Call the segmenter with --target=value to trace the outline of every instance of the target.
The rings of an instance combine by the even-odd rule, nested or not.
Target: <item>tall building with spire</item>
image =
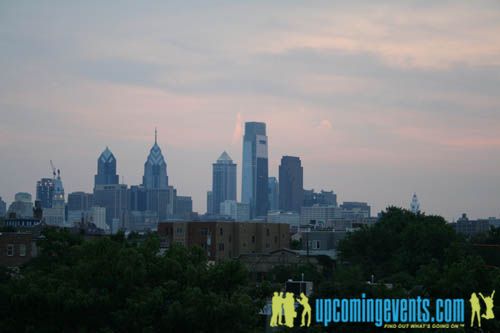
[[[220,213],[220,204],[227,200],[236,200],[236,165],[228,154],[224,151],[213,165],[212,184],[212,211],[215,215]]]
[[[144,166],[143,186],[147,189],[168,189],[167,165],[164,158],[160,148],[157,142],[157,132],[155,128],[155,140],[154,144],[150,150],[150,152]]]
[[[266,124],[261,122],[245,122],[245,132],[243,140],[243,158],[242,181],[242,202],[250,205],[250,212],[251,218],[262,216],[267,216],[268,206],[268,139],[266,135]]]
[[[119,184],[119,177],[116,171],[116,159],[111,151],[106,147],[99,157],[97,161],[97,173],[94,178],[95,180],[95,185],[104,185]]]

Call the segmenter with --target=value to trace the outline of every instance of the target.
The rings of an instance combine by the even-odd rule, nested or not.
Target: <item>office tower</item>
[[[416,193],[414,193],[412,199],[410,207],[411,211],[415,214],[418,214],[420,211],[420,204],[417,196]]]
[[[6,202],[2,200],[2,197],[0,197],[0,217],[2,217],[6,216]]]
[[[243,140],[243,159],[242,182],[242,202],[250,205],[250,210],[251,218],[267,215],[268,207],[268,143],[266,133],[266,127],[265,123],[255,122],[247,122],[245,125],[245,132]]]
[[[68,211],[89,211],[93,205],[93,194],[91,193],[87,193],[79,191],[77,192],[73,192],[68,194],[68,204],[67,202]]]
[[[283,156],[279,168],[279,194],[280,210],[287,211],[300,212],[300,209],[303,203],[303,168],[301,165],[301,161],[299,157],[287,156]]]
[[[43,210],[43,219],[47,225],[61,226],[61,227],[65,225],[66,216],[65,207],[65,198],[64,189],[62,181],[60,174],[60,170],[57,170],[57,176],[54,180],[54,191],[52,199],[52,206]]]
[[[220,203],[226,200],[236,200],[236,164],[232,160],[228,154],[224,151],[213,165],[212,181],[213,211],[214,214],[219,214],[220,210]]]
[[[95,176],[95,186],[100,185],[104,185],[119,184],[119,177],[116,172],[116,160],[112,152],[111,152],[108,147],[102,152],[97,161],[97,173]]]
[[[14,214],[16,218],[24,218],[33,217],[33,207],[32,198],[31,194],[24,192],[19,192],[15,194],[15,201],[10,204],[8,211],[8,215]]]
[[[37,180],[36,189],[36,200],[40,202],[42,210],[43,209],[52,207],[52,200],[54,193],[54,186],[55,186],[54,182],[55,180],[51,178],[43,178],[38,181]]]
[[[163,156],[160,148],[157,143],[157,132],[155,129],[155,140],[154,144],[151,149],[147,159],[144,165],[143,186],[147,189],[167,189],[168,185],[167,165]]]
[[[175,210],[175,215],[177,218],[188,219],[190,218],[193,211],[193,207],[192,198],[189,196],[178,196],[176,197]]]
[[[227,200],[220,203],[220,215],[229,217],[235,221],[242,222],[250,221],[250,214],[249,205],[247,204],[237,202],[234,200]]]
[[[213,213],[213,192],[211,191],[207,191],[207,215],[212,215]]]
[[[94,189],[93,202],[94,206],[106,208],[106,224],[115,232],[119,229],[124,228],[127,221],[128,207],[129,202],[127,185],[123,184],[108,184],[104,185],[96,185]]]
[[[274,211],[279,210],[279,185],[278,180],[274,177],[269,177],[268,180],[268,189],[269,205],[269,209],[270,211]]]
[[[310,207],[314,205],[329,206],[333,206],[337,207],[337,195],[332,191],[326,191],[322,190],[319,192],[315,192],[313,188],[312,190],[303,190],[304,195],[303,206]]]

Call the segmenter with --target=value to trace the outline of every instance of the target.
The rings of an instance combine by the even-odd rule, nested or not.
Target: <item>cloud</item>
[[[240,112],[237,113],[237,114],[233,132],[232,140],[232,144],[234,145],[240,142],[243,135],[243,126],[242,117]]]

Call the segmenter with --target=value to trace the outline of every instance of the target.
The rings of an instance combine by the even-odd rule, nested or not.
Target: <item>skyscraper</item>
[[[151,149],[147,159],[144,165],[143,186],[147,189],[167,189],[168,187],[167,165],[163,156],[160,148],[157,143],[157,132],[155,129],[155,140],[154,144]]]
[[[247,122],[245,125],[245,131],[243,143],[243,159],[242,182],[242,202],[250,205],[250,212],[251,218],[259,216],[263,216],[267,215],[268,207],[268,143],[266,133],[266,124],[259,122]]]
[[[112,152],[111,152],[108,147],[102,152],[97,161],[97,173],[95,176],[95,185],[111,185],[119,183],[119,177],[116,172],[116,160]]]
[[[0,197],[0,217],[2,217],[6,216],[6,202],[2,200],[2,197]]]
[[[236,165],[228,154],[224,151],[213,165],[212,192],[213,197],[212,202],[213,206],[212,210],[214,214],[220,214],[220,204],[227,200],[236,200]]]
[[[36,189],[36,200],[41,202],[41,207],[43,208],[48,208],[52,207],[52,200],[54,193],[55,180],[51,178],[43,178],[38,181],[37,180]]]
[[[274,177],[269,177],[268,180],[268,186],[269,206],[269,210],[274,211],[279,210],[279,185],[278,180]]]
[[[209,215],[213,214],[213,192],[211,191],[207,191],[207,214]]]
[[[301,165],[301,161],[299,157],[289,156],[283,156],[279,168],[279,194],[280,210],[288,211],[299,212],[303,202],[303,168]]]

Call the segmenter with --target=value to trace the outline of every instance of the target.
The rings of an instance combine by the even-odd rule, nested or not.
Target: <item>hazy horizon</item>
[[[168,3],[123,1],[118,3],[45,1],[0,3],[0,194],[9,206],[16,192],[35,193],[36,180],[51,176],[50,159],[61,171],[66,194],[75,191],[92,191],[98,155],[108,146],[117,158],[117,172],[127,185],[141,184],[145,160],[154,141],[154,129],[158,127],[158,142],[167,161],[169,183],[177,188],[178,195],[192,195],[194,211],[206,212],[206,191],[211,188],[212,165],[225,149],[238,165],[238,200],[241,192],[242,124],[246,121],[266,121],[269,140],[269,175],[278,177],[278,165],[283,154],[302,158],[305,189],[334,190],[340,201],[367,201],[372,207],[372,216],[389,205],[408,207],[415,191],[425,213],[442,215],[450,221],[465,213],[474,218],[500,217],[500,2],[496,1],[359,1],[354,4],[334,1],[300,2],[173,1]]]

